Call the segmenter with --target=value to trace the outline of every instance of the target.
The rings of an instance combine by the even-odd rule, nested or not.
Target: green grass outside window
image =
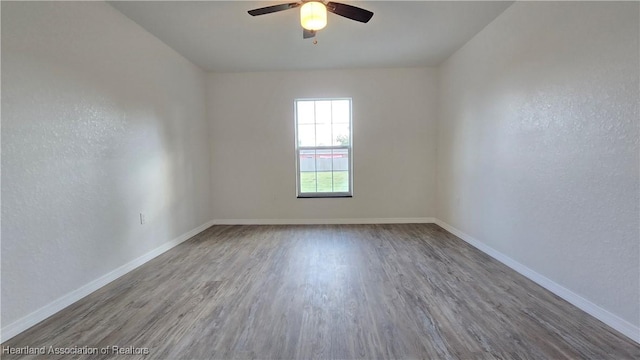
[[[324,172],[300,172],[300,181],[301,193],[309,193],[338,192],[349,192],[349,180],[348,171],[326,171]]]

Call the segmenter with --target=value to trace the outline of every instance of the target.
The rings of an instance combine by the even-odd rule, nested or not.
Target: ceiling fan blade
[[[345,4],[333,2],[327,2],[327,10],[333,13],[359,22],[366,23],[371,19],[374,13],[367,10],[353,6]]]
[[[270,6],[262,8],[254,9],[247,12],[251,15],[255,16],[267,14],[277,12],[294,8],[298,7],[302,4],[298,3],[289,3],[285,4],[282,4]]]
[[[303,28],[303,39],[305,39],[312,38],[316,36],[316,31],[314,30],[308,30]]]

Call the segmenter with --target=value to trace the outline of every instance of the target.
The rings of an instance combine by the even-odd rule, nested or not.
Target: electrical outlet
[[[140,213],[140,223],[141,225],[145,224],[146,220],[145,218],[145,214],[144,213]]]

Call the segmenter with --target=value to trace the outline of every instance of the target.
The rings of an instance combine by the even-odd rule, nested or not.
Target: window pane
[[[349,149],[332,149],[333,154],[332,157],[333,162],[332,167],[334,171],[348,171],[349,167]]]
[[[334,124],[332,129],[333,141],[333,146],[345,146],[349,145],[350,140],[349,131],[349,124]]]
[[[350,108],[349,104],[350,104],[349,100],[333,100],[332,103],[332,122],[335,124],[349,124],[350,116]]]
[[[331,124],[332,120],[332,101],[315,101],[315,120],[317,124]]]
[[[315,121],[315,110],[314,101],[297,101],[297,120],[298,124],[313,124]]]
[[[316,146],[315,137],[315,124],[302,124],[298,126],[298,146]]]
[[[328,123],[320,123],[316,124],[316,146],[332,146],[332,126],[330,122]]]
[[[300,193],[312,193],[317,192],[316,165],[316,150],[301,150],[300,153],[299,165],[300,177]]]
[[[332,158],[333,164],[333,192],[349,192],[349,158],[348,149],[334,149]]]
[[[300,172],[300,193],[315,193],[317,188],[316,172]]]
[[[318,172],[317,175],[318,192],[332,192],[333,187],[332,172],[330,171],[325,171],[321,172]]]

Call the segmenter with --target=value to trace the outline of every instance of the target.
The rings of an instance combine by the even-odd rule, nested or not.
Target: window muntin
[[[297,99],[295,103],[296,124],[297,186],[298,197],[348,197],[352,195],[352,170],[351,99]]]

